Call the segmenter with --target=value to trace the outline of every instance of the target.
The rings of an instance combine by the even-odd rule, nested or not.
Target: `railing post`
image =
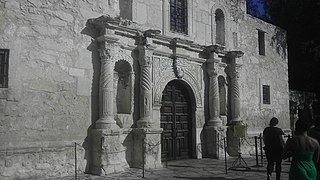
[[[259,136],[260,142],[260,146],[261,160],[261,166],[263,166],[263,148],[262,141],[262,137],[261,132]]]
[[[74,145],[75,159],[75,180],[77,180],[77,147],[76,149],[77,144],[75,141]]]
[[[142,178],[145,178],[145,141],[143,138],[142,145]]]
[[[217,146],[217,159],[221,159],[219,158],[220,154],[220,133],[217,133],[218,137],[217,138],[217,144],[216,142]]]
[[[258,157],[259,159],[258,154],[258,149],[257,140],[257,136],[254,136],[255,140],[255,145],[256,159],[256,164],[257,168],[259,166]]]
[[[227,175],[227,158],[226,145],[226,138],[224,137],[223,141],[224,145],[224,149],[225,161],[225,172]]]

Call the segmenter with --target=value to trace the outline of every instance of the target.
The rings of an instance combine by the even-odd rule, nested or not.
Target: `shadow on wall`
[[[276,49],[277,53],[283,58],[286,58],[287,56],[287,49],[286,34],[284,30],[278,27],[276,27],[275,30],[275,32],[271,39],[271,46]]]
[[[92,141],[90,135],[91,130],[95,128],[94,125],[95,121],[99,118],[99,84],[100,66],[99,55],[97,49],[98,49],[98,45],[92,39],[92,42],[88,45],[87,50],[91,52],[92,56],[91,55],[92,59],[93,72],[91,88],[91,125],[88,127],[87,132],[87,136],[84,141],[83,145],[82,145],[85,150],[85,155],[84,159],[88,160],[87,161],[85,172],[89,172],[91,170],[89,170],[92,159],[90,152],[92,152]],[[94,39],[98,36],[98,33],[87,21],[86,26],[81,32],[81,34],[87,35]]]

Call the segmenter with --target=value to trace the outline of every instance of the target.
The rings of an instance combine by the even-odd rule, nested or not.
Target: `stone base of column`
[[[98,119],[95,123],[95,128],[98,129],[119,129],[119,128],[116,123],[116,121],[115,121],[113,116],[109,117],[103,118]]]
[[[208,127],[209,126],[219,127],[222,126],[222,122],[220,118],[215,118],[217,119],[210,119],[207,123]]]
[[[223,139],[224,136],[225,138],[225,130],[224,132],[225,127],[219,126],[221,127],[207,126],[204,129],[204,135],[205,133],[204,142],[204,149],[203,147],[204,152],[202,152],[204,156],[202,157],[219,159],[219,158],[224,156]]]
[[[102,129],[94,129],[91,131],[92,145],[92,158],[89,173],[97,175],[106,175],[117,172],[121,172],[125,170],[125,169],[129,167],[125,159],[126,155],[125,153],[126,149],[122,145],[123,140],[122,139],[122,131],[118,130]]]
[[[141,119],[137,121],[137,127],[140,128],[151,128],[152,127],[151,123],[149,119]]]
[[[237,124],[232,124],[228,127],[227,132],[227,142],[228,146],[227,147],[227,151],[230,156],[238,156],[241,151],[241,146],[242,146],[241,142],[241,138],[244,138],[245,136],[245,126],[241,124],[241,122]]]
[[[132,130],[134,143],[133,152],[132,159],[133,157],[133,167],[138,168],[142,168],[144,164],[144,169],[151,169],[163,167],[161,163],[161,137],[162,129],[141,128],[137,128]]]

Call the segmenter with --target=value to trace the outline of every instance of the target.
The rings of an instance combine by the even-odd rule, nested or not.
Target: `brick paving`
[[[256,167],[256,161],[254,156],[244,156],[243,158],[247,164],[250,169],[243,168],[238,167],[245,164],[243,162],[236,164],[235,170],[228,169],[233,166],[235,161],[238,158],[229,157],[227,161],[228,166],[226,175],[225,161],[222,158],[221,160],[204,158],[205,159],[192,159],[172,161],[168,161],[168,166],[160,169],[145,170],[144,178],[143,179],[142,169],[129,168],[126,172],[108,175],[109,176],[97,176],[85,174],[79,174],[78,179],[83,180],[139,180],[144,179],[151,180],[232,180],[230,179],[239,180],[260,180],[267,179],[266,172],[266,162],[264,158],[264,164],[263,168],[259,163],[259,167]],[[288,174],[290,166],[290,162],[283,161],[282,166],[282,170],[281,179],[286,180],[288,179]],[[51,179],[67,180],[76,179],[73,175],[72,177],[56,178]],[[274,173],[271,179],[275,179],[275,173]]]

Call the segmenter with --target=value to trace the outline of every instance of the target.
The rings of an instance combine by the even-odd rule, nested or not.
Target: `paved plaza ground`
[[[80,172],[77,179],[84,180],[138,180],[142,179],[163,180],[227,180],[231,179],[238,180],[262,180],[267,179],[266,172],[266,159],[263,160],[263,165],[261,168],[261,161],[259,158],[259,167],[256,167],[256,163],[255,156],[244,156],[243,159],[247,164],[250,169],[243,168],[239,168],[241,165],[245,166],[243,161],[235,161],[239,159],[233,157],[229,157],[227,161],[227,174],[226,172],[225,163],[224,159],[219,160],[215,159],[210,159],[206,158],[202,159],[189,159],[185,160],[169,161],[166,167],[159,169],[145,170],[144,179],[142,169],[129,168],[126,172],[100,177],[92,175],[84,174]],[[283,161],[282,166],[282,170],[281,179],[286,180],[288,179],[288,173],[290,166],[290,162]],[[54,180],[59,179],[68,180],[75,179],[74,175],[69,177],[59,178],[53,178]],[[233,170],[228,168],[234,166]],[[275,179],[275,175],[274,173],[272,179]]]

